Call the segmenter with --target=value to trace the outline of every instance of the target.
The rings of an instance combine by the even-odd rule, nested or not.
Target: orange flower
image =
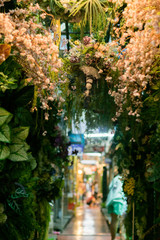
[[[94,49],[98,49],[98,44],[96,42],[94,45]]]

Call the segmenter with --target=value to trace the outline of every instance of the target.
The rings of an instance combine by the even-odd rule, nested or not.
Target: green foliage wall
[[[29,240],[38,239],[43,240],[47,239],[49,222],[50,209],[49,202],[57,197],[61,195],[61,189],[63,186],[63,169],[67,168],[69,163],[67,150],[68,146],[67,140],[62,134],[60,128],[56,126],[61,119],[57,115],[56,101],[52,107],[51,116],[47,124],[44,119],[44,112],[39,108],[34,114],[30,111],[34,97],[34,89],[32,85],[26,87],[25,80],[25,75],[22,69],[11,56],[0,66],[0,72],[3,79],[3,83],[1,83],[0,100],[0,186],[0,232],[1,240]]]
[[[132,236],[133,201],[135,205],[135,239],[143,239],[148,240],[152,239],[157,240],[160,234],[159,230],[160,222],[160,203],[159,199],[160,193],[160,176],[159,172],[160,162],[160,152],[159,148],[160,140],[160,101],[153,97],[158,94],[159,88],[153,87],[152,94],[144,96],[144,103],[141,115],[141,122],[139,123],[133,118],[124,113],[117,123],[116,132],[112,146],[111,152],[111,156],[116,158],[116,161],[120,171],[124,179],[124,190],[128,199],[128,209],[125,222],[127,233],[128,236]],[[126,130],[126,123],[130,130]]]

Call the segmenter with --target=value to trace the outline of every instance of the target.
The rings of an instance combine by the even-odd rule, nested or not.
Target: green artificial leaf
[[[25,152],[25,148],[23,144],[11,144],[10,147],[10,156],[7,158],[13,161],[27,161],[28,159],[28,155],[26,151]]]
[[[160,99],[159,93],[158,95],[157,93],[154,97],[154,101],[159,101]]]
[[[93,48],[94,47],[85,47],[82,52],[82,54],[86,54],[87,52]]]
[[[31,153],[28,153],[28,160],[30,161],[31,169],[34,170],[36,168],[37,164],[36,159],[33,157]]]
[[[160,167],[160,163],[155,164],[152,168],[148,168],[148,173],[149,171],[150,175],[148,178],[148,181],[151,182],[152,182],[156,181],[160,179],[160,170],[159,172]]]
[[[17,128],[14,128],[13,130],[13,134],[15,134],[16,138],[20,139],[21,140],[25,140],[27,137],[29,133],[29,127],[21,127]]]
[[[12,116],[12,114],[8,112],[8,111],[3,108],[0,107],[0,126],[1,126],[6,122],[7,123],[11,120]]]
[[[25,151],[27,151],[31,148],[30,147],[25,141],[21,139],[16,136],[12,136],[12,144],[18,144],[19,146],[19,144],[24,146]]]
[[[0,72],[0,77],[1,79],[0,86],[4,84],[4,81],[6,81],[8,77],[7,75],[6,75],[2,72]]]
[[[24,144],[23,142],[25,151],[27,151],[31,148],[30,147],[25,141]]]
[[[24,141],[23,141],[19,138],[16,136],[12,136],[12,143],[15,144],[23,144],[24,146]]]
[[[120,143],[116,145],[115,150],[118,150],[119,148],[123,149],[123,147],[122,143]]]
[[[5,145],[4,144],[0,144],[0,160],[3,160],[9,157],[10,153],[10,149]]]
[[[152,85],[152,89],[157,90],[159,89],[159,86],[158,85],[154,85],[153,87]]]
[[[17,152],[22,149],[24,149],[24,145],[22,144],[12,144],[9,146],[10,148],[11,153],[13,153]]]
[[[10,143],[11,139],[11,135],[10,128],[7,124],[3,124],[0,128],[0,140],[1,142]]]
[[[8,75],[4,75],[3,72],[0,72],[1,81],[0,84],[0,89],[3,93],[4,92],[8,89],[16,89],[18,86],[16,82],[18,81],[12,77],[10,78],[8,78]]]

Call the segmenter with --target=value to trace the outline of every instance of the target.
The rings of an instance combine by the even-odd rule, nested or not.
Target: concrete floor
[[[109,229],[99,207],[93,207],[83,206],[76,209],[76,215],[71,221],[61,235],[58,236],[58,240],[111,240],[111,236],[109,230]]]

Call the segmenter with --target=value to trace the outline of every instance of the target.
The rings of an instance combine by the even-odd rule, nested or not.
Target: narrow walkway
[[[105,219],[102,214],[99,207],[91,208],[87,206],[83,207],[79,207],[76,211],[76,215],[71,221],[61,235],[58,236],[58,240],[111,240],[111,238],[108,227],[106,223]]]

